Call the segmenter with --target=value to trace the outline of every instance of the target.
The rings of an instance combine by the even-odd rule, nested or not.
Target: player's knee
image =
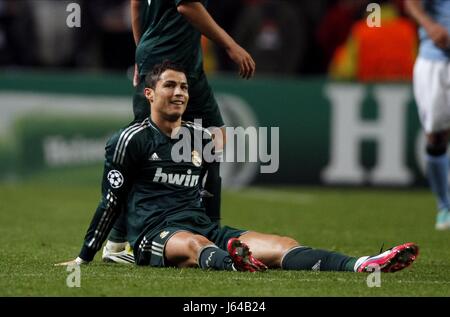
[[[278,236],[280,237],[277,237],[275,242],[273,246],[272,245],[271,255],[269,258],[268,263],[273,267],[280,267],[282,259],[287,252],[293,248],[299,246],[298,242],[292,238],[283,236]]]
[[[198,255],[201,249],[206,246],[209,245],[213,244],[213,243],[203,236],[199,235],[191,235],[187,240],[187,248],[189,256],[187,261],[184,262],[185,266],[189,267],[193,267],[197,266]]]
[[[433,157],[444,155],[447,151],[447,142],[437,142],[433,143],[428,143],[426,146],[426,153],[431,156],[435,156]]]
[[[284,256],[284,253],[293,248],[299,246],[299,243],[295,240],[293,238],[287,237],[280,237],[280,243],[279,241],[280,246],[279,247],[280,251]]]

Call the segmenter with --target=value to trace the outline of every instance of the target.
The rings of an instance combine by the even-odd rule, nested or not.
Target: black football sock
[[[221,249],[214,245],[210,245],[203,248],[200,252],[198,262],[199,266],[204,269],[225,270],[233,270],[233,262],[231,258],[227,252]]]
[[[122,210],[119,216],[116,220],[113,227],[110,232],[108,236],[108,240],[117,243],[122,243],[127,242],[127,227],[126,212],[125,208],[122,208]]]
[[[293,249],[292,249],[285,254],[282,260],[281,267],[286,270],[302,270],[325,271],[354,271],[354,266],[356,262],[356,258],[347,256],[340,253],[306,247],[298,247]]]

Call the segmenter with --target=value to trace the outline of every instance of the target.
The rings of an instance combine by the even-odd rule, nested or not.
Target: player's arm
[[[450,37],[448,31],[445,27],[438,23],[429,16],[424,9],[421,0],[405,0],[405,7],[410,16],[421,26],[423,27],[438,48],[447,49],[450,45]]]
[[[141,38],[142,34],[142,32],[140,20],[140,12],[141,0],[130,0],[131,21],[132,27],[133,36],[136,46],[137,46]],[[133,81],[133,86],[135,86],[136,87],[139,83],[139,77],[137,64],[135,64],[134,76]]]
[[[225,49],[230,58],[238,65],[240,76],[246,79],[250,78],[254,75],[256,64],[248,52],[240,46],[218,25],[200,2],[183,0],[175,0],[178,5],[177,8],[178,12],[186,18],[189,22],[192,25],[197,29],[205,36],[209,39]]]
[[[141,25],[140,20],[140,12],[141,0],[130,0],[131,19],[132,29],[134,39],[136,46],[137,46],[139,42],[142,35]]]
[[[106,147],[106,157],[102,181],[102,196],[85,236],[82,247],[77,259],[71,261],[58,264],[59,265],[68,265],[89,263],[102,246],[121,211],[125,203],[131,186],[134,173],[132,167],[137,165],[137,155],[133,152],[136,145],[132,142],[126,146],[127,140],[118,135],[110,140]]]

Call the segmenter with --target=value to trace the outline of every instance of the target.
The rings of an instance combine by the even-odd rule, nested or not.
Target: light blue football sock
[[[428,154],[426,156],[427,170],[427,174],[428,178],[431,188],[437,199],[438,210],[449,210],[448,178],[449,162],[447,154],[445,154],[438,156],[432,156]]]

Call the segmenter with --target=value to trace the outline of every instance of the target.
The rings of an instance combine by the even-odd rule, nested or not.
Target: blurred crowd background
[[[367,10],[369,0],[210,0],[208,10],[220,25],[255,57],[258,74],[303,76],[327,74],[336,79],[352,79],[364,81],[377,80],[409,80],[417,48],[416,26],[406,18],[402,0],[376,1],[383,6],[383,28],[369,28],[366,23]],[[128,0],[0,0],[0,67],[29,68],[65,68],[90,71],[121,71],[129,69],[134,63],[134,44],[132,34]],[[204,40],[205,68],[209,73],[234,71],[234,67],[223,50]],[[81,28],[63,27],[68,14],[65,10],[70,2],[80,3],[82,12]]]
[[[204,64],[228,127],[280,127],[279,170],[276,174],[259,174],[259,164],[230,164],[230,168],[222,173],[226,187],[235,187],[251,184],[324,184],[409,186],[425,184],[423,148],[425,141],[417,115],[411,85],[413,68],[418,49],[417,25],[409,19],[403,6],[405,0],[209,0],[208,10],[218,23],[242,46],[252,54],[257,64],[256,78],[244,83],[237,79],[236,68],[222,49],[203,38]],[[130,0],[0,0],[0,179],[16,179],[62,172],[64,176],[54,178],[84,181],[89,178],[94,184],[103,163],[104,145],[108,135],[131,120],[130,98],[133,93],[131,82],[134,69],[135,51],[130,15]],[[66,11],[71,3],[79,3],[81,10],[81,27],[68,28],[67,19],[72,13]],[[378,3],[380,22],[375,11],[368,10]]]

